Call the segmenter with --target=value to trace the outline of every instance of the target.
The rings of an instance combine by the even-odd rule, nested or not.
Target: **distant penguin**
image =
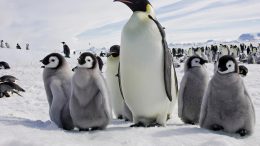
[[[252,50],[252,54],[257,53],[258,52],[257,47],[253,47]]]
[[[191,124],[197,124],[199,121],[200,110],[203,96],[205,91],[206,90],[209,78],[208,74],[204,65],[207,61],[202,58],[198,56],[192,56],[186,61],[185,68],[185,72],[181,82],[178,100],[178,114],[184,123]]]
[[[22,50],[21,49],[21,48],[19,44],[17,42],[16,49]]]
[[[175,57],[177,53],[177,52],[175,48],[172,48],[172,53],[173,57]]]
[[[1,61],[0,64],[0,70],[3,69],[10,69],[10,67],[8,63],[3,61]]]
[[[248,56],[251,52],[251,49],[249,45],[247,48],[247,54]]]
[[[17,80],[19,80],[15,77],[10,75],[5,75],[1,77],[0,78],[0,82],[13,82],[13,83]]]
[[[246,49],[245,44],[240,44],[240,47],[241,53],[244,53],[245,49]]]
[[[218,59],[218,51],[219,49],[217,45],[213,45],[211,46],[212,58],[212,62],[219,60]]]
[[[10,48],[10,45],[6,42],[5,44],[6,48]]]
[[[26,46],[26,50],[29,50],[29,44],[27,42]]]
[[[245,63],[248,61],[247,58],[246,54],[245,53],[241,53],[239,57],[239,61]]]
[[[201,58],[202,54],[202,50],[199,46],[198,48],[194,48],[194,55],[200,56]]]
[[[65,42],[61,42],[63,45],[63,53],[64,53],[66,58],[70,58],[70,49],[66,43]]]
[[[218,58],[222,58],[221,57],[226,55],[230,55],[230,50],[228,46],[220,44],[219,50],[219,54]]]
[[[67,62],[64,57],[60,54],[56,53],[52,53],[48,55],[42,60],[41,61],[43,64],[42,68],[44,68],[43,74],[43,78],[45,89],[47,95],[47,99],[49,104],[49,109],[50,119],[59,127],[68,130],[70,130],[74,128],[71,117],[69,113],[69,101],[71,93],[71,81],[72,73],[70,68]]]
[[[239,68],[239,74],[243,77],[245,77],[247,75],[248,71],[247,67],[243,66],[245,65],[240,65]]]
[[[255,122],[255,112],[253,104],[249,94],[248,93],[244,83],[242,79],[238,73],[238,65],[235,59],[231,56],[224,56],[219,60],[218,67],[218,71],[214,75],[209,84],[203,99],[201,110],[200,121],[200,127],[216,131],[221,130],[230,133],[237,133],[243,136],[247,135],[252,133],[254,128]]]
[[[256,64],[256,62],[254,54],[251,53],[251,51],[248,55],[247,62],[249,64]]]
[[[4,48],[4,41],[2,39],[0,42],[0,48]]]
[[[132,111],[134,123],[131,127],[142,127],[165,126],[166,124],[167,117],[172,111],[177,99],[177,79],[175,70],[172,64],[172,56],[167,44],[166,39],[165,32],[163,28],[156,18],[154,10],[152,6],[148,0],[115,0],[125,4],[134,12],[122,30],[120,56],[120,74],[122,90],[126,103],[131,111]]]
[[[218,61],[214,61],[214,71],[212,72],[216,73],[218,69]]]
[[[207,55],[205,54],[205,50],[204,47],[201,53],[201,58],[207,61],[208,63],[208,59],[209,60]]]
[[[21,92],[25,92],[25,90],[18,85],[13,82],[2,82],[4,83],[0,83],[0,98],[5,97],[3,96],[10,97],[10,94],[8,93],[12,93],[13,94],[14,93],[20,96],[23,96],[18,93]]]
[[[115,45],[111,47],[109,52],[107,55],[107,62],[106,79],[108,84],[108,88],[110,89],[111,94],[112,108],[116,118],[121,119],[123,118],[129,121],[132,121],[132,114],[128,107],[125,103],[124,99],[123,99],[120,87],[119,78],[119,63],[120,47],[119,45]]]
[[[106,57],[106,53],[105,53],[101,51],[102,52],[98,55],[101,57]]]
[[[104,65],[103,61],[100,56],[96,56],[99,66],[100,71],[102,72],[103,67]]]
[[[193,56],[193,52],[192,48],[189,48],[188,51],[187,55],[190,57],[191,56]]]
[[[109,95],[105,80],[102,75],[101,71],[100,71],[98,66],[98,62],[95,56],[91,53],[86,52],[81,55],[78,60],[78,65],[74,71],[75,72],[72,79],[72,95],[70,101],[70,111],[74,125],[81,131],[96,130],[101,130],[106,128],[109,123],[111,119],[111,107],[109,101]]]
[[[230,49],[230,55],[234,57],[235,58],[237,58],[239,54],[238,51],[237,47],[233,47],[231,48]]]
[[[175,57],[173,59],[173,65],[175,68],[179,68],[180,67],[180,63],[181,61],[184,57],[180,60]]]
[[[213,61],[213,53],[210,49],[208,52],[208,55],[207,55],[209,63],[212,63]]]

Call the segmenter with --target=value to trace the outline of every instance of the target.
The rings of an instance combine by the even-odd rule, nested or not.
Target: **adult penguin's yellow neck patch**
[[[146,12],[149,13],[153,13],[153,6],[152,8],[151,4],[147,4],[146,7]]]

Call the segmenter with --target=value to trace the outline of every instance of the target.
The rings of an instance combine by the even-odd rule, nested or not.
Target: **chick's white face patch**
[[[59,63],[59,59],[55,56],[51,56],[49,59],[49,64],[45,65],[46,68],[54,68],[58,67]]]
[[[194,58],[191,62],[191,66],[194,67],[200,67],[201,66],[200,61],[200,59],[198,58]]]
[[[221,74],[226,74],[230,73],[235,72],[235,63],[232,61],[228,61],[226,64],[227,70],[222,72],[219,70],[217,71]]]
[[[83,68],[88,68],[88,69],[92,68],[94,64],[93,63],[94,61],[92,57],[88,56],[86,58],[85,56],[85,61],[86,63],[82,65],[79,64],[78,67]]]

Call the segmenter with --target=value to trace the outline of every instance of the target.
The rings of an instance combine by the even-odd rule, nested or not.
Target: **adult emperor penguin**
[[[43,64],[42,68],[44,68],[43,75],[43,79],[49,105],[49,109],[50,119],[61,128],[68,130],[70,130],[74,128],[71,117],[69,113],[69,100],[71,93],[71,81],[72,73],[70,68],[64,57],[60,54],[56,53],[52,53],[48,55],[42,60],[41,61]]]
[[[116,118],[120,119],[124,119],[128,121],[132,121],[132,114],[128,107],[125,103],[124,99],[123,99],[120,87],[119,80],[119,72],[118,74],[119,68],[119,64],[120,46],[118,45],[113,45],[110,49],[108,54],[107,55],[107,63],[106,78],[108,85],[108,87],[111,93],[112,108]]]
[[[229,133],[237,133],[243,136],[247,135],[252,133],[254,128],[255,122],[255,112],[253,104],[242,79],[238,73],[238,65],[235,59],[231,56],[226,55],[220,58],[218,65],[218,69],[211,80],[203,98],[201,110],[200,121],[200,126],[203,128],[214,130],[216,131],[221,130],[225,131]]]
[[[157,20],[152,6],[148,0],[114,0],[126,4],[133,12],[132,16],[123,28],[121,39],[120,62],[120,75],[123,95],[127,104],[132,112],[134,124],[130,127],[138,127],[165,126],[166,124],[167,115],[171,113],[177,98],[177,80],[174,67],[173,67],[171,54],[165,39],[165,33],[163,28]]]
[[[111,107],[109,101],[109,94],[107,88],[106,83],[99,68],[97,58],[91,53],[88,52],[81,54],[78,60],[78,65],[74,71],[75,72],[72,79],[72,95],[70,101],[70,111],[74,125],[81,131],[96,130],[101,130],[106,128],[109,123],[111,119]]]
[[[202,58],[198,56],[191,56],[186,62],[184,71],[185,71],[184,75],[181,82],[180,90],[178,98],[178,114],[184,123],[191,124],[196,124],[199,122],[200,110],[203,97],[205,91],[207,87],[208,81],[209,79],[208,74],[204,65],[207,61]]]

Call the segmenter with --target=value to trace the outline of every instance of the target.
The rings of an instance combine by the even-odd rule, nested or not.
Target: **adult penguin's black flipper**
[[[154,21],[158,28],[161,34],[162,38],[162,43],[164,51],[164,78],[166,94],[167,94],[169,100],[172,101],[172,91],[171,93],[172,87],[172,73],[173,63],[173,59],[171,55],[170,50],[169,50],[167,42],[165,38],[166,37],[164,29],[158,21],[154,19],[150,14],[149,17],[152,21]],[[176,74],[176,72],[175,75],[175,81],[177,81]],[[175,68],[174,71],[175,72]],[[177,88],[178,90],[178,87]]]
[[[118,69],[118,74],[115,76],[118,77],[118,80],[120,92],[123,99],[124,101],[124,95],[123,94],[121,81],[120,72],[120,64],[119,62]]]

